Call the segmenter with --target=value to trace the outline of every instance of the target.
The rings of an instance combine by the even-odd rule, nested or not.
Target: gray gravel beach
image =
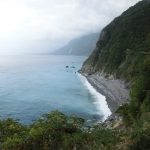
[[[106,79],[97,75],[93,75],[87,76],[85,74],[85,76],[89,82],[98,92],[106,97],[106,99],[108,106],[112,113],[112,117],[113,116],[118,107],[124,103],[125,103],[130,99],[129,95],[130,89],[129,91],[129,86],[124,82],[121,80],[112,80]]]

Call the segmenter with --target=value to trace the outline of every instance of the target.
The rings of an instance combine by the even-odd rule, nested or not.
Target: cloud
[[[71,0],[32,0],[28,1],[24,0],[0,0],[0,18],[1,22],[0,29],[0,53],[40,53],[49,52],[54,50],[66,44],[73,38],[89,33],[94,32],[98,32],[106,25],[116,17],[128,8],[138,2],[138,0],[104,0],[106,1],[98,0]]]

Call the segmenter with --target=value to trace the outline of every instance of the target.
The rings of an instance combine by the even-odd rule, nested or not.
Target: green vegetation
[[[126,81],[131,83],[133,85],[131,89],[131,99],[129,103],[119,108],[118,112],[123,118],[127,125],[131,125],[135,121],[139,120],[143,113],[146,113],[150,111],[150,4],[145,1],[141,1],[134,6],[130,8],[126,11],[120,16],[116,18],[108,25],[102,30],[101,36],[98,42],[97,41],[97,46],[95,50],[92,54],[86,61],[82,67],[89,65],[92,72],[98,73],[102,71],[109,76],[112,75],[116,78],[120,78]]]
[[[128,128],[131,133],[131,136],[132,146],[129,146],[128,149],[134,149],[145,150],[150,148],[150,101],[150,3],[145,1],[141,1],[126,11],[120,16],[116,18],[108,25],[104,28],[102,32],[99,40],[97,44],[96,48],[89,58],[85,61],[83,67],[83,71],[86,71],[90,73],[102,73],[108,77],[112,74],[116,79],[120,78],[132,84],[130,96],[131,100],[127,103],[121,106],[116,112],[122,117],[124,125]]]
[[[92,54],[85,62],[83,66],[83,68],[88,65],[92,71],[93,72],[101,72],[102,69],[106,74],[112,74],[117,78],[122,78],[126,80],[127,81],[134,82],[134,80],[139,74],[139,67],[147,57],[147,54],[150,50],[150,3],[144,2],[146,1],[141,1],[134,6],[130,8],[126,11],[120,16],[116,18],[108,25],[103,29],[99,40],[97,44],[96,48]]]
[[[113,128],[114,122],[104,122],[96,125],[90,126],[85,125],[84,119],[74,116],[76,115],[66,116],[62,113],[58,111],[54,111],[49,114],[42,115],[42,117],[34,122],[34,123],[28,126],[24,126],[20,124],[15,119],[9,118],[6,120],[0,120],[0,149],[3,150],[115,150],[113,149],[120,150],[132,149],[135,150],[147,150],[150,146],[150,114],[148,113],[142,116],[138,122],[134,122],[134,124],[128,128],[123,124],[117,128]]]
[[[145,1],[141,1],[126,11],[120,16],[116,18],[108,25],[103,30],[99,40],[97,43],[96,48],[91,55],[85,62],[82,69],[90,73],[98,73],[102,72],[109,76],[112,75],[116,78],[120,78],[132,84],[131,91],[131,100],[127,103],[121,106],[116,112],[123,118],[123,122],[118,128],[113,128],[113,122],[106,122],[91,126],[86,126],[84,120],[75,116],[76,115],[66,116],[57,110],[43,116],[32,124],[28,126],[24,126],[20,124],[15,120],[11,118],[0,121],[0,149],[5,150],[78,150],[115,150],[146,150],[150,149],[150,4]]]
[[[106,122],[93,126],[86,126],[84,120],[85,119],[78,118],[74,115],[66,116],[62,113],[58,111],[54,111],[49,114],[46,114],[32,124],[28,126],[24,126],[20,124],[15,120],[11,118],[4,120],[0,121],[0,149],[3,150],[107,150],[135,148],[138,149],[143,150],[147,149],[150,144],[145,142],[150,140],[150,124],[149,126],[150,119],[149,115],[143,116],[143,120],[140,120],[139,123],[133,125],[135,130],[128,129],[128,132],[124,126],[114,129],[112,128],[113,122],[106,123]],[[143,122],[144,119],[147,118],[147,122]],[[144,143],[142,142],[144,138]]]
[[[41,119],[36,120],[33,124],[28,126],[24,126],[20,124],[16,121],[11,118],[4,120],[0,121],[0,148],[3,150],[55,150],[60,149],[65,150],[78,149],[76,150],[85,149],[93,150],[98,149],[113,149],[113,148],[119,140],[119,135],[125,134],[122,132],[118,132],[114,130],[107,129],[105,124],[103,122],[101,125],[93,126],[89,127],[84,125],[84,119],[78,118],[74,115],[68,116],[66,116],[62,113],[58,111],[54,111],[49,114],[47,114],[43,115]]]

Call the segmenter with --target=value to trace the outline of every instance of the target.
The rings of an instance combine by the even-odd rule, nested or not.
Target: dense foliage
[[[136,4],[135,6],[131,7],[120,16],[116,18],[108,25],[104,28],[102,32],[99,40],[97,44],[96,48],[91,55],[85,62],[83,66],[83,70],[90,72],[99,74],[103,73],[105,75],[109,77],[111,75],[116,78],[120,78],[131,83],[131,92],[130,94],[131,98],[129,102],[121,106],[116,112],[121,116],[126,127],[130,128],[132,136],[131,135],[133,141],[131,149],[144,149],[150,149],[150,103],[150,3],[144,0]]]
[[[108,74],[112,74],[117,78],[122,78],[126,80],[126,81],[130,81],[133,82],[134,78],[136,78],[139,74],[139,67],[143,62],[147,56],[147,54],[150,50],[150,3],[144,2],[146,1],[142,1],[138,3],[135,6],[131,7],[120,16],[116,18],[108,25],[102,30],[99,41],[98,40],[97,45],[91,56],[87,59],[83,66],[87,65],[91,66],[90,70],[92,69],[93,72],[99,72],[103,71]]]
[[[103,71],[104,73],[113,75],[117,78],[121,78],[128,82],[132,83],[131,94],[131,100],[127,103],[121,106],[117,111],[123,119],[122,125],[117,128],[113,128],[113,122],[106,122],[91,126],[86,126],[84,120],[75,116],[76,115],[66,116],[58,111],[51,112],[50,114],[46,114],[32,124],[28,126],[21,125],[18,121],[11,118],[0,121],[0,149],[3,150],[78,150],[82,149],[91,150],[120,150],[120,149],[124,150],[128,149],[135,150],[146,150],[150,149],[150,4],[145,1],[141,1],[126,11],[120,16],[116,18],[107,26],[102,31],[100,38],[94,51],[84,64],[90,66],[90,71],[97,73]]]
[[[128,120],[128,124],[131,124],[134,120],[138,120],[142,113],[149,112],[150,110],[150,4],[145,1],[141,1],[134,6],[130,8],[126,11],[120,16],[116,18],[108,25],[104,28],[102,32],[96,48],[90,57],[86,61],[83,66],[88,64],[93,68],[93,72],[99,72],[103,71],[104,73],[108,75],[110,74],[117,78],[120,78],[131,83],[133,85],[131,91],[131,101],[119,109],[120,114],[123,115],[124,120]],[[124,107],[124,111],[122,110]]]
[[[119,135],[124,134],[123,132],[117,132],[117,130],[112,130],[107,128],[106,124],[102,123],[101,125],[89,126],[85,126],[84,121],[84,119],[78,118],[74,115],[68,116],[66,116],[62,113],[58,111],[54,111],[49,114],[42,115],[42,117],[34,122],[34,123],[28,126],[24,126],[20,124],[15,120],[11,118],[9,118],[5,120],[0,121],[0,148],[3,150],[61,150],[59,149],[64,150],[78,149],[76,150],[85,149],[93,150],[98,149],[113,149],[118,141],[120,141],[119,139]],[[111,127],[111,125],[108,126]]]
[[[135,150],[147,150],[150,146],[150,114],[146,114],[136,123],[134,123],[132,127],[128,128],[123,124],[117,128],[113,128],[114,122],[107,121],[96,125],[90,126],[85,125],[84,119],[76,117],[75,115],[67,116],[62,113],[58,111],[54,111],[49,114],[42,115],[41,119],[35,120],[33,124],[26,126],[19,124],[17,120],[10,118],[0,121],[0,149],[3,150],[115,150],[113,149],[120,150],[132,149]]]

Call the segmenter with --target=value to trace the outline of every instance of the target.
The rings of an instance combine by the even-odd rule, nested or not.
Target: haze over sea
[[[0,115],[0,119],[5,119],[11,117],[16,119],[20,119],[20,123],[25,124],[30,124],[35,119],[40,118],[40,115],[47,113],[54,110],[58,110],[62,112],[67,115],[74,114],[85,119],[89,122],[93,123],[96,122],[101,121],[106,118],[109,114],[109,110],[105,101],[105,97],[96,92],[96,90],[88,83],[87,79],[76,72],[82,67],[82,64],[87,57],[75,56],[67,56],[45,55],[17,55],[15,56],[0,56]],[[66,68],[67,65],[70,68]],[[71,68],[73,66],[76,68]]]

